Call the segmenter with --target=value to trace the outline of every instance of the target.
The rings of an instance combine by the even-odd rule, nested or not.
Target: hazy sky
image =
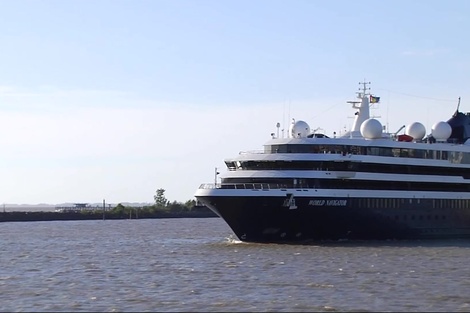
[[[276,0],[187,0],[56,0],[0,0],[0,204],[26,204],[76,202],[152,202],[156,189],[163,188],[168,200],[184,202],[191,199],[200,184],[214,182],[214,167],[224,169],[224,160],[246,150],[261,150],[279,121],[286,130],[291,118],[307,121],[312,129],[321,128],[327,135],[349,129],[354,111],[346,101],[353,100],[360,80],[371,81],[371,93],[381,97],[381,103],[371,112],[393,131],[416,120],[425,124],[428,133],[435,122],[449,119],[455,110],[460,95],[462,112],[470,111],[470,0],[376,0],[372,1]]]

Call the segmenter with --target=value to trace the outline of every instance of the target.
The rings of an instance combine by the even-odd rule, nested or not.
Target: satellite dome
[[[374,139],[381,138],[382,134],[382,127],[381,123],[377,120],[373,118],[370,118],[366,120],[361,124],[360,131],[363,137],[369,139]]]
[[[405,130],[405,134],[409,136],[413,137],[414,140],[421,140],[425,136],[426,132],[425,126],[422,123],[418,122],[413,122],[413,123],[407,126]]]
[[[432,126],[431,132],[433,137],[437,140],[447,140],[450,136],[452,132],[452,129],[448,122],[441,121],[436,123]]]
[[[307,137],[307,136],[310,132],[310,128],[308,124],[305,122],[300,120],[291,124],[291,129],[290,133],[292,138]]]

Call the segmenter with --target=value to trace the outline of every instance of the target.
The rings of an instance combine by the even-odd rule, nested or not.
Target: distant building
[[[57,212],[79,212],[85,210],[89,210],[93,208],[87,203],[74,203],[74,206],[64,206],[56,207],[55,210]]]

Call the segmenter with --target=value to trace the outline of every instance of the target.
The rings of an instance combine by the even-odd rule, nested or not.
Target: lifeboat
[[[398,141],[402,141],[409,142],[413,141],[413,137],[410,136],[405,134],[401,134],[403,135],[398,135],[397,138]]]

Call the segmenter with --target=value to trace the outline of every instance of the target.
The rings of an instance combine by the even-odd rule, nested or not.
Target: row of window
[[[399,216],[401,215],[395,215],[393,218],[393,219],[398,220],[405,220],[403,221],[410,220],[434,220],[445,220],[447,216],[443,215],[405,215]],[[389,218],[392,218],[392,216],[389,216]]]
[[[364,180],[350,179],[326,179],[314,178],[310,179],[302,178],[295,179],[289,178],[223,178],[221,188],[230,189],[249,189],[253,186],[259,185],[262,188],[253,188],[256,189],[297,188],[302,189],[343,189],[366,190],[392,190],[415,191],[432,191],[455,192],[470,192],[470,184],[438,182],[419,182],[397,181]]]
[[[234,170],[238,169],[243,170],[305,170],[328,171],[346,171],[363,172],[401,174],[432,175],[453,176],[458,176],[466,178],[470,178],[470,168],[466,169],[453,167],[441,167],[431,166],[386,164],[348,161],[341,162],[329,161],[287,161],[283,160],[275,161],[269,161],[263,160],[261,161],[227,161],[226,164],[229,170]]]
[[[281,145],[269,145],[265,146],[265,153],[319,153],[348,154],[367,155],[393,157],[401,157],[427,159],[444,160],[448,160],[453,163],[464,164],[470,164],[470,153],[466,152],[452,151],[445,151],[425,149],[398,148],[382,147],[361,146],[341,145],[330,145],[308,144],[285,144]]]
[[[427,207],[431,209],[470,209],[470,199],[432,199],[388,198],[363,198],[361,199],[354,199],[354,205],[365,208],[388,209],[413,208],[419,206]],[[428,218],[432,215],[428,215]]]

